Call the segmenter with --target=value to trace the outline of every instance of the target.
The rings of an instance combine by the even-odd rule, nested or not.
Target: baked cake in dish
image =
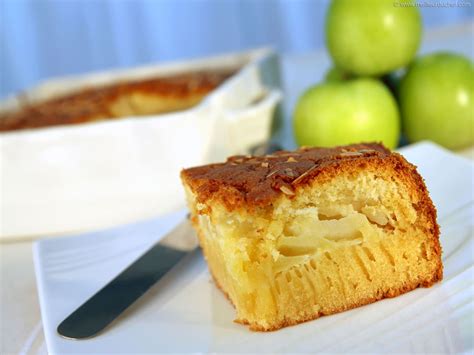
[[[184,110],[196,105],[208,94],[236,71],[215,71],[211,72],[196,72],[165,77],[153,78],[135,81],[124,81],[106,86],[88,88],[62,96],[36,103],[25,102],[20,110],[0,114],[0,131],[5,131],[61,125],[82,123],[131,116],[139,116]]]
[[[249,325],[252,330],[269,331],[360,306],[388,297],[394,297],[419,287],[428,287],[442,279],[443,271],[436,212],[423,180],[412,165],[399,154],[391,152],[380,144],[360,144],[331,148],[302,148],[296,151],[283,151],[262,157],[236,156],[228,158],[227,162],[185,169],[181,175],[193,221],[210,271],[217,285],[227,296],[236,308],[237,322]]]

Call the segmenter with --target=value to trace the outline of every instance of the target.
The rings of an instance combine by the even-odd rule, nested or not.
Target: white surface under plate
[[[185,259],[131,308],[104,333],[93,339],[78,341],[64,339],[57,335],[56,327],[65,317],[150,246],[161,235],[172,229],[184,215],[184,211],[159,220],[149,221],[101,232],[66,238],[40,241],[35,244],[35,263],[42,315],[48,349],[51,354],[78,353],[231,352],[404,352],[450,352],[473,352],[474,286],[473,188],[474,164],[428,143],[422,143],[403,150],[403,154],[418,167],[427,184],[438,211],[445,269],[444,281],[428,289],[419,289],[396,298],[388,299],[346,312],[269,333],[250,332],[245,326],[233,323],[234,309],[212,283],[201,253],[196,252]]]

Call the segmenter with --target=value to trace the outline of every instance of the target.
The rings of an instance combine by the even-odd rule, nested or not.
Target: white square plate
[[[159,219],[100,232],[59,239],[44,240],[36,243],[34,247],[36,274],[47,347],[51,354],[78,353],[231,352],[404,352],[473,352],[474,287],[473,188],[474,164],[450,153],[430,143],[421,143],[401,150],[407,159],[418,166],[438,210],[445,271],[443,282],[428,289],[418,289],[405,295],[299,325],[268,333],[251,332],[246,327],[233,323],[234,309],[212,283],[201,253],[196,252],[185,259],[108,329],[98,337],[79,341],[63,339],[56,332],[57,325],[68,315],[118,273],[184,217],[185,211]]]

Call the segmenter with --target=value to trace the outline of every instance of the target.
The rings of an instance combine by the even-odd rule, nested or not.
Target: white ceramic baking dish
[[[182,168],[221,160],[230,154],[244,153],[253,146],[268,140],[275,109],[281,98],[278,88],[277,58],[271,50],[261,49],[248,52],[168,65],[159,65],[50,81],[24,94],[32,101],[50,97],[85,86],[100,85],[118,80],[213,68],[242,67],[237,73],[204,99],[199,105],[184,111],[145,117],[134,117],[78,125],[60,126],[32,130],[16,131],[0,134],[1,221],[0,230],[2,238],[48,236],[96,229],[151,217],[184,207],[184,200],[178,174]],[[19,101],[13,97],[2,104],[3,109],[13,109]]]

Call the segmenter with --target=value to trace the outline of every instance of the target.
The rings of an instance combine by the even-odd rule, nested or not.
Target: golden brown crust
[[[234,73],[227,71],[216,71],[214,72],[197,72],[172,76],[135,81],[126,81],[106,86],[94,88],[86,88],[80,91],[34,104],[25,104],[22,110],[0,114],[0,131],[7,131],[31,128],[37,128],[57,125],[74,124],[125,116],[129,115],[127,111],[122,114],[113,109],[113,104],[123,99],[127,100],[132,95],[140,94],[153,97],[157,100],[169,101],[166,108],[154,113],[161,113],[185,109],[193,106]],[[138,111],[133,115],[140,115],[145,114]]]
[[[390,160],[398,159],[396,154],[392,153],[381,144],[373,143],[368,143],[328,148],[302,148],[294,152],[282,151],[273,154],[260,157],[248,156],[232,156],[225,163],[202,166],[183,170],[181,174],[182,179],[197,196],[199,202],[203,202],[211,198],[220,201],[230,210],[245,205],[246,208],[267,205],[283,194],[292,195],[295,189],[310,182],[318,175],[327,174],[332,171],[336,175],[338,170],[349,167],[347,165],[372,164],[378,162],[384,164]],[[402,157],[401,164],[405,161]]]

